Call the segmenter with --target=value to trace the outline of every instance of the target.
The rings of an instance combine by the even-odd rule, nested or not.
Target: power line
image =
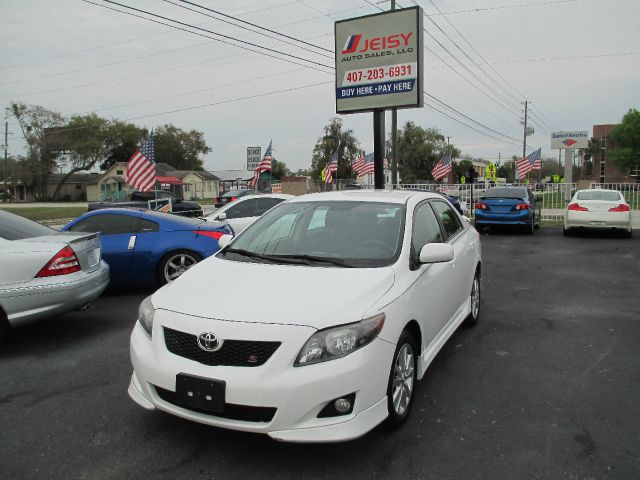
[[[444,50],[461,66],[498,99],[511,109],[515,109],[514,108],[510,101],[504,97],[488,84],[485,80],[481,78],[466,65],[425,28],[424,31],[428,35]],[[424,12],[424,15],[448,40],[466,57],[472,62],[475,62],[432,18]],[[415,0],[411,0],[414,5],[419,6]],[[491,79],[480,67],[478,67],[487,77]]]
[[[234,26],[272,39],[281,41],[282,43],[296,47],[314,54],[323,56],[326,58],[334,59],[333,55],[330,56],[281,39],[267,34],[261,31],[264,30],[285,38],[294,40],[305,45],[309,45],[317,49],[326,51],[333,54],[333,51],[309,43],[303,40],[296,39],[288,35],[280,33],[265,27],[260,27],[254,24],[200,5],[184,0],[178,0],[205,10],[210,11],[227,18],[256,27],[261,28],[260,30],[255,30],[214,16],[188,7],[184,5],[181,5],[170,0],[162,0],[165,2],[192,12],[207,16],[208,17]]]
[[[521,97],[519,99],[515,96],[511,95],[511,97],[517,101],[519,101],[526,96],[520,92],[511,84],[494,68],[487,61],[480,53],[467,39],[449,19],[446,15],[443,15],[441,11],[438,7],[433,0],[428,0],[436,9],[443,17],[455,31],[464,41],[482,60],[501,80],[515,92]],[[495,81],[496,85],[499,84]],[[504,91],[508,93],[505,89]]]
[[[129,9],[133,11],[161,19],[165,21],[173,22],[179,25],[203,31],[216,36],[226,39],[227,41],[216,38],[218,41],[243,49],[259,53],[243,45],[239,45],[235,43],[230,43],[229,40],[236,42],[241,42],[252,47],[289,57],[299,61],[307,62],[325,68],[330,67],[325,64],[284,52],[239,39],[232,36],[219,33],[183,22],[161,15],[110,0],[102,0],[103,2]],[[161,23],[149,18],[138,16],[140,18],[157,23]],[[176,26],[164,24],[176,28]],[[287,59],[280,58],[282,61]],[[121,11],[120,13],[126,13]]]
[[[557,0],[553,1],[539,2],[533,3],[513,5],[509,5],[494,7],[488,7],[454,11],[449,11],[441,13],[441,15],[447,15],[469,13],[476,13],[488,11],[492,11],[506,9],[510,9],[526,7],[542,6],[576,2],[580,0]]]

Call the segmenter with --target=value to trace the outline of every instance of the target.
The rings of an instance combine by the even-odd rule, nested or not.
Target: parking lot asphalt
[[[418,386],[413,415],[403,429],[391,432],[378,428],[359,440],[343,444],[301,445],[276,443],[265,436],[216,429],[140,408],[126,394],[131,372],[127,343],[139,303],[149,292],[110,292],[99,299],[90,311],[73,313],[16,330],[0,350],[0,477],[10,479],[132,479],[136,478],[279,479],[384,479],[640,479],[640,237],[625,239],[610,235],[584,235],[565,239],[558,227],[547,227],[530,236],[506,231],[483,235],[483,299],[480,323],[475,328],[458,330],[436,358]]]

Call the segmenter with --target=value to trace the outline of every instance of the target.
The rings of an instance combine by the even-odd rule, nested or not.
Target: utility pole
[[[397,153],[397,108],[393,108],[391,113],[392,117],[391,136],[391,156],[392,184],[392,190],[398,183]],[[395,0],[391,0],[391,10],[395,10],[396,6]]]
[[[527,129],[527,119],[528,101],[525,100],[524,105],[524,122],[523,147],[523,151],[522,158],[526,158]]]
[[[5,203],[9,201],[8,190],[8,119],[5,110],[5,127],[4,150],[4,182],[3,200]]]

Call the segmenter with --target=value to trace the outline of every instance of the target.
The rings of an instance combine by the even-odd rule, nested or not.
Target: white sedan
[[[223,221],[228,223],[237,235],[239,233],[270,209],[293,196],[288,194],[259,194],[257,195],[249,195],[241,197],[233,202],[226,205],[204,218],[208,221]]]
[[[628,237],[632,237],[632,225],[631,210],[622,193],[616,190],[596,189],[587,189],[577,191],[566,208],[565,213],[563,233],[568,236],[577,228],[600,229],[615,229],[622,230]]]
[[[214,426],[266,434],[277,440],[297,442],[334,442],[358,438],[385,420],[389,426],[399,426],[408,419],[416,391],[416,381],[422,378],[437,353],[461,324],[475,325],[480,312],[481,254],[478,232],[439,194],[413,191],[346,191],[297,196],[267,212],[214,256],[199,264],[142,302],[130,342],[131,358],[134,370],[128,392],[143,408],[161,410],[190,420]]]

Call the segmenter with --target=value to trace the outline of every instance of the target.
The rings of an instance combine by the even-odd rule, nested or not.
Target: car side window
[[[443,241],[438,221],[433,211],[428,203],[423,203],[416,208],[414,215],[412,234],[412,255],[414,260],[418,260],[422,247],[429,243],[440,243]]]
[[[449,204],[439,201],[433,201],[432,205],[436,213],[440,219],[444,227],[446,238],[446,240],[456,235],[463,227],[457,215]]]
[[[255,199],[250,199],[245,201],[241,201],[230,207],[225,211],[226,217],[227,219],[231,219],[249,217],[257,216],[256,211],[256,203]]]
[[[100,232],[104,235],[121,234],[134,232],[137,218],[132,216],[125,215],[103,214],[98,214],[85,218],[74,225],[68,230],[73,231],[91,233]]]
[[[139,220],[137,231],[142,233],[147,232],[158,232],[159,230],[159,224],[155,222],[141,218]]]
[[[283,201],[283,199],[277,198],[257,198],[256,201],[256,216],[260,216],[273,207]]]

